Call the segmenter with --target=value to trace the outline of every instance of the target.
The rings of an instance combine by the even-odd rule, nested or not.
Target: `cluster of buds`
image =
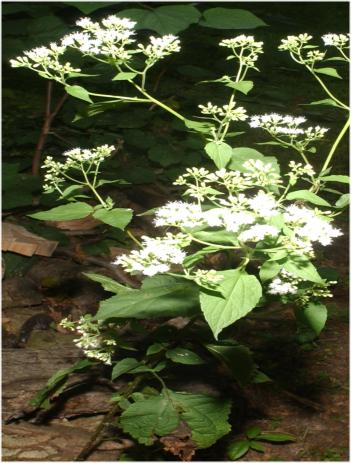
[[[247,119],[248,115],[246,114],[246,110],[242,107],[236,107],[236,103],[233,101],[226,105],[220,106],[213,105],[211,102],[208,102],[206,106],[204,105],[199,105],[202,114],[206,115],[210,115],[213,120],[220,123],[226,123],[232,121],[243,121]]]
[[[175,36],[170,34],[159,38],[156,38],[153,36],[150,37],[150,44],[146,45],[138,44],[138,47],[147,58],[146,61],[146,66],[151,67],[154,63],[175,52],[179,52],[181,48],[179,39]]]
[[[304,175],[306,175],[312,178],[315,174],[313,167],[309,164],[296,163],[295,161],[291,161],[290,160],[289,165],[290,170],[288,174],[286,174],[290,179],[289,183],[292,185],[296,184],[297,180]]]
[[[242,66],[245,66],[249,68],[254,68],[259,55],[259,54],[263,53],[263,42],[256,41],[253,36],[240,35],[234,38],[222,40],[218,45],[232,49],[233,55],[229,56],[228,59],[237,58]]]

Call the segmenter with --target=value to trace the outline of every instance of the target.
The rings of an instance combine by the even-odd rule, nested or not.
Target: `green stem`
[[[190,234],[188,233],[192,240],[200,244],[204,244],[203,245],[216,247],[219,249],[241,249],[241,247],[235,246],[228,246],[220,245],[213,243],[206,242],[198,239],[194,237]]]
[[[321,170],[321,173],[326,170],[329,164],[332,159],[335,152],[340,142],[347,131],[350,125],[350,115],[346,122],[335,141],[325,161]]]
[[[310,66],[306,66],[306,67],[311,73],[319,83],[330,98],[335,102],[342,108],[348,111],[350,110],[350,108],[339,100],[338,98],[334,96],[324,83],[321,78],[319,78],[314,71]]]
[[[86,184],[90,189],[96,197],[100,203],[105,209],[106,207],[106,203],[98,193],[94,187],[90,182],[88,177],[84,169],[83,165],[81,165],[81,170],[86,181]]]
[[[138,240],[137,239],[132,233],[130,230],[127,230],[127,234],[132,240],[133,241],[140,247],[142,247],[142,245],[140,241]]]
[[[146,99],[141,99],[137,97],[130,97],[117,95],[101,94],[89,92],[89,95],[107,98],[112,98],[122,100],[130,102],[140,102],[144,103],[150,101]]]

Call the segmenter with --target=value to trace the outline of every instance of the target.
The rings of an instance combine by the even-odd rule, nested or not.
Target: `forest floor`
[[[247,461],[348,461],[349,435],[348,429],[349,391],[348,380],[349,376],[348,273],[348,244],[347,223],[344,236],[335,240],[335,246],[323,250],[322,265],[336,268],[340,276],[340,281],[334,290],[335,298],[328,304],[329,320],[319,339],[312,344],[298,345],[294,339],[295,329],[294,320],[287,314],[277,321],[259,322],[252,320],[238,326],[238,337],[250,345],[262,370],[279,383],[278,388],[270,383],[252,386],[245,392],[248,399],[245,415],[241,416],[229,439],[240,440],[249,427],[258,426],[264,431],[271,430],[292,433],[297,441],[287,444],[264,444],[264,453],[251,450],[240,460]],[[82,354],[72,345],[72,336],[56,328],[60,319],[69,314],[94,313],[99,301],[107,295],[97,284],[82,277],[81,271],[101,272],[101,268],[74,263],[70,258],[55,257],[41,258],[21,276],[4,277],[3,284],[3,420],[25,409],[28,401],[58,368],[70,366]],[[73,395],[50,416],[38,421],[20,420],[3,426],[3,461],[44,461],[73,460],[85,443],[109,407],[110,391],[100,383],[91,390],[86,388]],[[88,459],[96,461],[118,461],[121,453],[132,444],[128,439],[112,439],[103,443]],[[220,445],[210,450],[205,450],[197,453],[195,461],[225,461]],[[164,459],[171,461],[172,457],[165,455]]]

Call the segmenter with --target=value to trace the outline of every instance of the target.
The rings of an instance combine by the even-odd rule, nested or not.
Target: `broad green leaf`
[[[70,186],[63,190],[61,197],[62,198],[68,198],[76,195],[72,195],[73,192],[77,192],[81,190],[82,190],[82,186],[78,185],[70,185]]]
[[[140,362],[138,361],[134,358],[124,358],[116,363],[112,370],[111,379],[114,380],[126,373],[127,373],[140,365]]]
[[[169,276],[159,276],[145,279],[141,290],[132,290],[112,297],[102,302],[95,318],[102,320],[112,318],[152,318],[176,316],[188,316],[198,312],[198,295],[199,293],[198,286],[192,282]]]
[[[205,344],[205,346],[209,351],[209,352],[226,365],[229,370],[231,375],[242,385],[248,384],[251,380],[255,370],[255,365],[251,351],[245,346],[238,344],[228,345],[222,344]]]
[[[131,209],[121,208],[116,208],[109,210],[103,209],[99,209],[94,212],[93,217],[107,224],[122,230],[128,225],[132,218],[133,213]]]
[[[176,34],[186,29],[193,23],[197,23],[201,15],[201,14],[193,5],[170,5],[150,9],[138,9],[134,8],[123,10],[118,13],[120,17],[127,17],[133,20],[137,21],[136,29],[147,29],[155,31],[161,35],[170,34]]]
[[[233,233],[223,230],[219,230],[217,231],[203,231],[193,232],[192,235],[193,236],[198,239],[203,241],[217,244],[224,243],[236,244],[237,243],[237,239],[235,238]]]
[[[80,202],[76,202],[74,203],[70,203],[65,205],[59,206],[47,211],[38,212],[33,214],[29,214],[28,216],[38,220],[59,221],[71,220],[80,219],[84,218],[90,215],[93,211],[93,207],[86,203]]]
[[[274,171],[279,174],[280,172],[280,168],[276,157],[272,156],[265,156],[257,150],[251,148],[245,147],[240,147],[232,149],[232,158],[229,163],[227,167],[228,168],[233,170],[237,170],[241,172],[247,172],[249,171],[243,167],[243,163],[249,160],[249,159],[260,160],[265,164],[270,163]]]
[[[250,442],[250,448],[254,450],[259,452],[263,452],[265,451],[264,446],[260,443],[256,441],[252,440]]]
[[[328,315],[326,305],[318,303],[310,302],[307,306],[301,309],[297,309],[297,317],[299,321],[307,325],[312,329],[316,336],[319,336],[324,327],[327,320]]]
[[[310,281],[317,283],[323,283],[323,280],[318,273],[314,265],[308,260],[302,257],[295,256],[294,259],[288,260],[283,266],[284,269],[289,272],[296,276],[305,280]]]
[[[190,350],[179,347],[177,347],[166,351],[166,357],[176,363],[184,364],[189,365],[197,365],[205,363],[196,353]]]
[[[203,14],[204,20],[200,21],[200,25],[213,28],[220,29],[253,29],[262,26],[267,26],[267,24],[248,10],[217,7],[205,10]]]
[[[287,200],[304,200],[313,204],[321,206],[332,206],[328,202],[314,193],[313,193],[308,190],[298,190],[288,194],[286,197]]]
[[[317,74],[322,74],[337,78],[342,79],[342,77],[340,76],[335,68],[327,67],[323,68],[314,68],[314,72],[319,73]]]
[[[119,423],[125,433],[126,431],[141,444],[152,445],[154,436],[164,436],[170,433],[176,429],[180,420],[179,415],[172,403],[166,395],[160,394],[159,396],[136,402],[129,406],[121,415]]]
[[[231,82],[226,84],[226,86],[234,89],[237,90],[246,95],[251,91],[254,85],[253,81],[242,81],[238,82]]]
[[[231,158],[232,154],[232,148],[227,144],[223,142],[210,142],[205,145],[205,150],[208,155],[214,162],[217,168],[224,168],[228,163]]]
[[[148,347],[146,354],[147,356],[156,354],[167,348],[168,344],[169,343],[155,343]]]
[[[244,440],[246,441],[237,441],[230,444],[229,445],[226,452],[230,460],[233,461],[237,460],[242,457],[247,453],[250,448],[250,444],[248,440]]]
[[[320,178],[322,181],[331,182],[336,182],[349,184],[350,182],[350,177],[347,175],[331,175]]]
[[[70,86],[72,85],[66,85],[65,88],[66,92],[70,95],[78,99],[89,102],[89,103],[93,103],[89,95],[89,92],[84,88],[80,86],[76,85]]]
[[[156,162],[162,166],[167,167],[171,165],[178,164],[182,160],[183,150],[179,151],[176,147],[171,146],[167,144],[163,144],[159,143],[160,144],[154,144],[148,151],[148,156],[152,161]]]
[[[348,193],[343,195],[336,201],[335,206],[335,207],[339,208],[343,208],[349,205],[349,200],[350,194]]]
[[[133,80],[137,73],[133,72],[120,72],[111,80],[115,81],[128,80]]]
[[[250,439],[254,439],[258,435],[261,433],[261,428],[260,428],[257,426],[253,426],[253,427],[248,429],[246,432],[246,436]]]
[[[292,435],[287,433],[265,432],[263,432],[256,436],[255,439],[260,440],[272,442],[292,442],[296,440],[295,436]]]
[[[255,307],[262,295],[262,289],[260,283],[254,275],[249,275],[245,272],[237,269],[217,272],[224,277],[218,284],[217,290],[221,292],[224,297],[220,297],[212,292],[201,289],[200,294],[200,301],[201,309],[216,339],[218,338],[218,334],[226,327],[243,317]]]
[[[263,282],[271,279],[275,277],[280,271],[283,265],[274,260],[274,261],[270,260],[266,260],[262,265],[260,269],[259,275],[261,280]]]
[[[230,401],[199,394],[192,394],[177,392],[171,392],[171,397],[173,401],[181,411],[181,419],[185,421],[192,432],[192,441],[196,444],[198,448],[207,448],[213,445],[219,439],[230,432],[231,427],[228,421],[231,405]]]
[[[114,2],[85,2],[77,1],[75,2],[63,2],[63,3],[68,5],[73,6],[79,10],[86,15],[88,15],[99,9],[104,8],[108,6],[113,5],[116,3]]]
[[[83,272],[82,274],[87,277],[91,280],[100,283],[105,290],[113,293],[117,294],[121,292],[130,290],[131,289],[127,287],[122,285],[113,279],[101,274],[89,273],[87,273]]]

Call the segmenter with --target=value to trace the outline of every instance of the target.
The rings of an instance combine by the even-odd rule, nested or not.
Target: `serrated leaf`
[[[184,420],[192,431],[192,441],[196,444],[198,448],[207,448],[213,445],[219,439],[230,432],[231,427],[228,421],[231,405],[230,400],[225,400],[201,394],[192,394],[177,392],[171,392],[171,398],[181,410],[181,419]]]
[[[38,212],[33,214],[29,214],[28,216],[38,220],[59,221],[64,221],[68,220],[81,219],[86,217],[90,215],[93,211],[93,207],[86,203],[80,202],[73,203],[69,203],[69,204],[56,207],[47,211]]]
[[[264,432],[255,438],[258,440],[260,440],[272,442],[292,442],[296,440],[295,436],[285,433],[265,432]]]
[[[251,91],[254,85],[253,81],[241,81],[239,82],[230,82],[225,85],[228,87],[237,90],[246,95]]]
[[[141,444],[152,445],[154,435],[160,436],[164,436],[175,430],[178,425],[180,420],[179,416],[172,403],[167,396],[161,394],[157,397],[149,398],[145,400],[136,402],[129,406],[121,415],[119,423],[125,433],[126,431]]]
[[[232,156],[232,148],[227,144],[223,142],[210,142],[205,145],[205,150],[208,155],[214,162],[217,168],[221,169],[225,167],[228,163]]]
[[[134,358],[124,358],[116,363],[112,369],[111,378],[113,380],[117,379],[117,378],[126,373],[127,373],[140,365],[140,362],[138,361]]]
[[[310,302],[307,306],[301,309],[297,309],[296,314],[298,319],[301,323],[305,324],[312,329],[316,336],[319,336],[324,327],[327,320],[328,315],[326,305],[318,303]]]
[[[131,209],[123,208],[115,208],[110,210],[102,209],[94,210],[93,217],[107,224],[122,230],[128,225],[132,218],[133,212]]]
[[[150,10],[133,8],[121,11],[117,14],[122,17],[127,17],[133,20],[137,21],[136,29],[147,29],[155,31],[161,35],[170,34],[176,34],[184,30],[194,23],[197,23],[201,15],[201,14],[193,5],[170,5],[153,8]]]
[[[166,357],[167,358],[173,361],[173,362],[188,365],[195,365],[204,364],[205,362],[194,352],[190,350],[179,347],[177,347],[166,351]]]
[[[70,95],[78,99],[89,102],[89,103],[93,103],[89,95],[89,92],[84,88],[80,86],[76,85],[70,86],[72,85],[66,85],[65,88],[66,92]]]
[[[343,208],[349,205],[349,200],[350,194],[348,193],[343,195],[336,201],[335,206],[337,208]]]
[[[330,203],[325,200],[314,193],[308,190],[298,190],[288,194],[286,197],[287,200],[304,200],[313,204],[321,206],[331,206]]]
[[[204,20],[200,21],[200,25],[213,28],[220,29],[251,29],[262,26],[267,26],[267,24],[249,11],[241,9],[237,9],[217,7],[205,10],[203,14]]]
[[[250,444],[249,441],[245,440],[246,441],[237,441],[230,444],[229,445],[226,452],[229,458],[234,461],[237,460],[242,457],[247,453],[250,448]]]
[[[89,273],[87,273],[83,272],[82,274],[87,277],[91,280],[100,283],[105,290],[113,293],[117,294],[123,291],[127,291],[131,289],[127,287],[122,285],[113,279],[101,274]]]
[[[262,289],[260,284],[256,277],[238,269],[217,272],[224,277],[218,284],[216,289],[221,292],[224,297],[220,297],[212,292],[201,289],[200,294],[200,303],[202,312],[216,339],[222,330],[247,314],[255,307],[262,295]]]
[[[120,72],[111,80],[116,81],[129,80],[133,80],[137,73],[133,72]]]
[[[321,177],[322,182],[323,181],[330,182],[336,182],[349,184],[350,181],[350,177],[346,175],[328,175],[330,176]]]
[[[141,290],[132,290],[112,297],[102,302],[95,318],[102,320],[112,318],[134,318],[138,319],[147,318],[153,318],[175,316],[188,316],[198,312],[198,301],[199,293],[198,286],[192,282],[170,276],[159,275],[145,279]]]
[[[342,77],[340,76],[335,68],[327,67],[323,68],[314,68],[314,72],[317,72],[315,73],[326,75],[337,78],[342,79]]]
[[[305,280],[310,281],[317,283],[323,283],[323,280],[318,273],[314,265],[308,260],[302,257],[295,256],[293,260],[292,259],[283,264],[283,268],[294,275]]]

